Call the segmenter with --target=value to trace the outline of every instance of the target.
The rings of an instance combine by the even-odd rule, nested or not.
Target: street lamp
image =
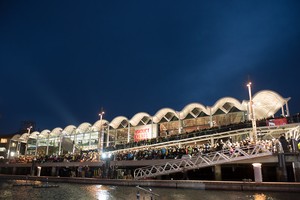
[[[252,134],[250,136],[251,139],[253,139],[253,141],[256,145],[257,139],[257,135],[256,122],[255,115],[253,107],[252,95],[251,90],[251,84],[253,83],[249,82],[247,85],[249,94],[249,104],[250,118],[252,122]]]
[[[26,144],[25,149],[25,155],[27,155],[28,143],[29,138],[31,129],[34,127],[30,126],[31,127],[27,128],[28,131]]]
[[[99,160],[100,162],[101,155],[103,150],[103,146],[104,134],[102,130],[102,123],[103,115],[106,113],[102,110],[100,114],[99,112],[100,121],[100,125],[98,139],[98,148]]]

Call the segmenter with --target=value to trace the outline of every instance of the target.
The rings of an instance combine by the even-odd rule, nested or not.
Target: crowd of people
[[[124,160],[141,160],[164,159],[182,159],[183,155],[187,155],[191,157],[196,156],[206,155],[209,153],[217,151],[229,152],[233,152],[237,148],[242,148],[247,147],[252,144],[248,138],[238,142],[234,142],[230,139],[225,141],[221,140],[214,144],[206,143],[199,145],[200,144],[181,146],[177,146],[179,145],[174,146],[155,148],[146,148],[142,150],[136,150],[128,151],[124,150],[114,154],[111,159],[119,161]],[[275,140],[261,140],[257,143],[270,151],[275,152],[277,151],[275,143]]]
[[[163,159],[180,159],[184,155],[195,156],[209,153],[214,151],[227,150],[232,151],[236,148],[246,147],[250,144],[249,137],[241,141],[232,141],[231,137],[220,139],[213,144],[208,142],[200,144],[196,144],[181,146],[179,142],[178,145],[172,146],[149,147],[149,145],[178,140],[205,135],[211,135],[216,133],[223,132],[245,128],[250,128],[252,124],[248,121],[237,124],[231,124],[226,126],[212,127],[213,128],[195,131],[188,133],[172,135],[167,137],[159,137],[149,140],[145,140],[137,142],[132,142],[108,147],[104,149],[104,152],[116,152],[105,158],[107,160],[114,160],[118,161],[127,160],[140,160]],[[83,152],[81,151],[73,154],[69,153],[62,155],[40,155],[36,156],[30,155],[21,155],[18,157],[13,158],[8,161],[11,163],[31,163],[34,159],[36,163],[55,162],[94,162],[99,161],[99,155],[97,151]],[[259,140],[258,143],[271,151],[276,152],[276,139],[270,140]],[[282,135],[279,140],[282,145],[283,150],[287,152],[295,150],[295,146]],[[265,126],[265,119],[257,122],[259,126]],[[137,150],[129,150],[133,147],[142,147]],[[300,142],[296,141],[296,146]]]
[[[69,153],[62,155],[40,155],[36,156],[32,155],[20,155],[19,157],[15,157],[9,160],[10,163],[32,163],[34,160],[36,163],[55,162],[96,162],[99,160],[99,156],[98,152],[94,151],[90,151],[92,152],[84,152],[74,153],[76,154]]]
[[[136,160],[142,160],[165,159],[181,159],[185,154],[191,157],[205,155],[212,152],[218,151],[222,151],[233,152],[237,148],[243,148],[248,146],[252,144],[249,138],[239,141],[233,141],[230,137],[228,138],[221,139],[212,144],[208,142],[200,144],[187,145],[181,146],[179,144],[174,146],[165,146],[154,148],[149,147],[145,146],[144,148],[136,150],[121,150],[109,155],[105,160],[113,161]],[[72,154],[59,155],[39,156],[36,157],[31,155],[25,156],[20,156],[17,158],[11,159],[9,163],[31,163],[34,159],[36,163],[55,162],[95,162],[99,161],[99,154],[95,150],[90,152],[83,152]],[[278,139],[266,140],[260,140],[256,143],[263,146],[266,149],[274,153],[278,152],[278,142],[279,142],[284,152],[294,152],[300,150],[300,142],[295,141],[297,146],[292,144],[291,140],[287,140],[283,134]]]
[[[251,128],[252,126],[252,122],[250,121],[244,121],[246,122],[241,122],[236,124],[232,124],[220,126],[217,126],[205,129],[197,130],[191,131],[193,132],[189,132],[178,134],[168,135],[163,137],[159,136],[155,138],[144,140],[143,140],[136,142],[132,142],[121,144],[112,145],[108,147],[104,148],[104,151],[112,151],[130,148],[144,146],[154,144],[185,139],[187,138],[191,138],[206,135],[210,135],[223,132],[241,129],[246,128]],[[257,126],[266,126],[266,121],[265,119],[263,120],[258,120],[257,122]]]

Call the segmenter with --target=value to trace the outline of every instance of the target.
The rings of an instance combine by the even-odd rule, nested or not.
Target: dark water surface
[[[27,199],[34,200],[44,199],[65,200],[71,199],[82,200],[137,200],[137,193],[138,189],[135,187],[109,186],[102,185],[88,184],[51,183],[48,183],[59,185],[59,188],[34,188],[31,186],[13,186],[13,184],[20,183],[25,183],[25,181],[2,181],[0,184],[0,199],[11,200]],[[155,188],[151,188],[154,193],[159,194],[159,196],[153,196],[152,199],[159,200],[233,200],[296,200],[300,199],[299,193],[270,192],[253,192],[231,191],[209,191],[205,190],[183,189]],[[150,200],[151,198],[150,194],[140,190],[140,200]],[[30,183],[45,184],[38,181]],[[150,188],[144,188],[148,190]]]

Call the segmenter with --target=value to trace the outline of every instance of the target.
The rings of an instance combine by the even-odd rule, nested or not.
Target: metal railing
[[[211,139],[218,140],[216,139],[221,139],[225,137],[244,136],[247,137],[252,130],[252,128],[242,128],[244,129],[239,129],[223,132],[219,132],[198,136],[182,139],[163,142],[147,145],[128,148],[109,151],[108,152],[113,154],[116,153],[124,151],[133,151],[142,149],[147,148],[157,148],[173,146],[182,145],[188,145],[199,142],[206,141],[210,141]],[[287,133],[287,136],[289,135],[288,132],[293,133],[294,138],[300,138],[300,134],[299,133],[300,131],[299,124],[287,124],[289,125],[277,126],[272,126],[258,127],[258,130],[257,130],[260,134],[267,135],[271,138],[278,138],[278,136],[282,133]]]
[[[243,160],[261,157],[268,156],[272,155],[272,152],[260,145],[251,145],[239,148],[235,148],[233,151],[227,150],[223,150],[206,154],[196,156],[189,159],[180,159],[172,161],[173,162],[167,161],[164,165],[159,165],[149,166],[141,168],[137,168],[134,172],[134,179],[140,179],[159,176],[161,175],[165,175],[173,173],[181,172],[185,172],[189,170],[197,169],[226,163]]]

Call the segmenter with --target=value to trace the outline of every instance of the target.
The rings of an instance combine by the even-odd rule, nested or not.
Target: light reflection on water
[[[12,186],[16,183],[24,183],[24,181],[0,181],[0,199],[10,200],[27,199],[37,200],[42,199],[55,199],[59,200],[63,199],[66,200],[70,199],[85,200],[137,200],[137,193],[138,189],[135,187],[107,186],[103,185],[76,184],[60,183],[50,183],[59,185],[59,188],[34,188],[31,186]],[[159,188],[151,188],[153,192],[159,194],[159,197],[153,196],[152,200],[171,200],[175,199],[182,200],[255,200],[277,200],[286,199],[291,200],[299,198],[297,193],[253,192],[231,191],[207,191],[203,190],[181,189]],[[140,200],[150,200],[151,198],[147,192],[140,191]],[[42,182],[34,182],[40,184]],[[144,188],[148,190],[150,188]]]

